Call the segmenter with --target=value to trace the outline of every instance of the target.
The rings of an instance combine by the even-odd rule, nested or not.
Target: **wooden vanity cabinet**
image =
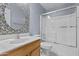
[[[34,41],[28,44],[22,46],[13,50],[7,52],[7,56],[40,56],[40,39],[35,41]]]
[[[32,51],[31,56],[39,56],[40,54],[41,53],[37,51],[40,51],[40,47],[36,48],[36,49]]]

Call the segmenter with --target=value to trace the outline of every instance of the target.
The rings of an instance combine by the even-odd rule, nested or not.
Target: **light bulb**
[[[50,22],[53,22],[53,18],[52,20],[50,16],[47,16],[48,19],[52,21]]]
[[[52,17],[48,16],[47,15],[48,19],[52,19],[50,18]]]

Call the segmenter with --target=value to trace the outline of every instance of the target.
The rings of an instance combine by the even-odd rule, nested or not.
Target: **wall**
[[[32,35],[36,34],[40,34],[40,16],[44,11],[45,13],[45,11],[42,6],[38,3],[34,3],[30,4],[30,32]]]

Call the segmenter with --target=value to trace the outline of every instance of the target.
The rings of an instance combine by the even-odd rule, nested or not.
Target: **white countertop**
[[[0,54],[3,53],[4,53],[11,50],[15,49],[21,46],[32,42],[36,40],[40,39],[40,37],[30,36],[28,36],[23,38],[17,39],[10,39],[4,40],[0,42]],[[21,41],[24,40],[24,42]],[[22,43],[17,43],[20,42]]]

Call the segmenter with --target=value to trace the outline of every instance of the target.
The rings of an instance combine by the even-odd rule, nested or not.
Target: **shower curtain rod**
[[[45,15],[55,12],[60,11],[71,8],[76,7],[78,6],[71,6],[69,7],[68,7],[60,9],[54,11],[46,12],[48,13],[44,13],[41,15]]]

